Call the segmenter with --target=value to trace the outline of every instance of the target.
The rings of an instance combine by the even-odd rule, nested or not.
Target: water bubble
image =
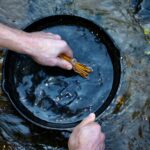
[[[22,97],[21,96],[20,101],[25,102],[28,100],[24,97]]]
[[[43,111],[47,111],[47,109],[45,108],[43,108]]]
[[[65,116],[61,116],[61,119],[65,118],[63,117]]]
[[[101,85],[102,83],[102,79],[100,77],[98,80],[98,85]]]
[[[89,110],[85,109],[84,108],[84,112],[87,112]]]
[[[39,96],[42,96],[43,92],[41,89],[39,92]]]
[[[37,100],[36,102],[35,100],[34,106],[37,106],[38,104]]]
[[[91,31],[92,34],[95,34],[93,33],[95,32]]]
[[[56,97],[55,100],[55,101],[59,102],[57,101],[60,101],[60,97]]]
[[[48,86],[48,83],[45,83],[45,86]]]
[[[80,103],[78,102],[80,101],[75,101],[76,104]]]
[[[70,97],[71,99],[72,95],[70,92],[67,92],[65,95],[66,98],[69,98]]]
[[[92,112],[92,104],[89,108],[89,111]]]

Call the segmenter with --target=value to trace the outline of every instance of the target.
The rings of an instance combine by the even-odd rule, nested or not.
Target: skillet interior
[[[13,105],[21,115],[31,122],[39,126],[50,129],[65,129],[74,127],[80,121],[91,112],[95,112],[98,117],[109,105],[113,99],[117,91],[120,79],[120,58],[119,51],[109,36],[104,31],[104,30],[92,22],[80,17],[64,15],[58,15],[45,18],[35,22],[26,28],[25,31],[30,32],[41,31],[57,33],[61,35],[63,39],[67,41],[69,45],[72,49],[75,57],[81,62],[93,68],[94,72],[90,75],[88,79],[83,79],[72,71],[68,71],[57,68],[53,68],[41,66],[35,63],[30,57],[12,52],[8,51],[5,57],[3,71],[3,88]]]

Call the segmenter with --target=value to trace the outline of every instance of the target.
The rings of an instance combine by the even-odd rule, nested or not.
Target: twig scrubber
[[[84,78],[87,78],[89,74],[90,73],[94,71],[90,68],[86,66],[85,65],[78,62],[77,61],[75,58],[72,58],[64,54],[61,54],[59,57],[71,63],[73,67],[73,70],[77,73]]]

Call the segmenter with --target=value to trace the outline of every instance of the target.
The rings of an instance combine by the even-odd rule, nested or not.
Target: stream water
[[[110,35],[120,50],[121,58],[121,68],[122,68],[120,85],[116,95],[113,101],[108,109],[100,115],[98,121],[101,123],[103,132],[106,134],[106,150],[150,150],[150,44],[150,0],[89,0],[84,1],[80,0],[26,0],[22,1],[18,0],[0,0],[0,22],[19,28],[23,28],[37,19],[47,16],[58,14],[74,14],[91,20],[104,28],[106,32]],[[44,150],[67,150],[67,143],[70,132],[66,131],[50,131],[39,128],[23,119],[13,108],[8,100],[1,91],[0,94],[0,150],[33,150],[37,149]],[[1,52],[0,66],[2,69],[3,52]]]

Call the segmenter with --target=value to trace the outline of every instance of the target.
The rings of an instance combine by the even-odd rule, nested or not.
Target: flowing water
[[[88,0],[84,1],[80,0],[61,0],[63,1],[55,0],[26,0],[22,1],[18,0],[0,0],[0,21],[2,22],[18,28],[23,28],[32,22],[40,18],[51,15],[60,14],[73,14],[92,20],[99,25],[103,27],[112,38],[120,50],[122,71],[121,76],[121,82],[118,90],[116,96],[110,106],[105,112],[101,114],[98,120],[101,123],[103,132],[106,134],[106,149],[111,150],[148,150],[150,147],[150,44],[150,10],[149,8],[150,4],[149,0],[133,0],[129,1],[121,0]],[[49,131],[36,127],[25,120],[15,111],[6,97],[0,91],[0,145],[0,149],[5,150],[15,149],[16,150],[33,149],[54,150],[56,149],[63,150],[67,149],[67,142],[70,132],[66,131]],[[1,53],[1,65],[3,58],[3,53]]]

